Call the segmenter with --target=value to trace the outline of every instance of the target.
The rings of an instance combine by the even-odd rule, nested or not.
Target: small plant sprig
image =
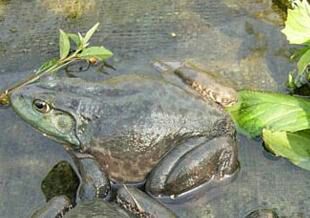
[[[98,47],[99,46],[88,47],[90,39],[99,27],[99,23],[96,23],[83,37],[81,33],[76,34],[72,33],[67,33],[60,29],[59,42],[59,58],[54,58],[44,63],[36,72],[25,79],[10,87],[1,93],[0,94],[0,105],[9,105],[9,95],[15,90],[37,80],[44,75],[53,73],[58,71],[68,65],[79,60],[85,60],[92,64],[99,62],[104,62],[113,55],[112,52],[102,46]],[[76,48],[73,51],[72,48]]]

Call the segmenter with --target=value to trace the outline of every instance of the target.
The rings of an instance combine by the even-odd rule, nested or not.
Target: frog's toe
[[[97,187],[96,188],[96,196],[97,198],[106,199],[110,198],[111,190],[111,188],[109,184],[103,184]]]
[[[111,189],[109,184],[101,184],[97,185],[92,182],[83,182],[80,186],[78,194],[79,194],[79,199],[82,200],[92,200],[96,198],[102,199],[105,200],[109,200],[111,196]]]
[[[211,185],[213,181],[222,181],[235,174],[239,168],[238,155],[236,142],[234,137],[228,136],[221,136],[208,141],[201,142],[201,139],[197,140],[195,145],[195,141],[188,142],[171,151],[151,173],[146,184],[146,190],[153,195],[158,196],[164,195],[165,196],[179,196],[188,192],[195,188],[204,184]],[[174,161],[170,158],[174,158],[175,162],[171,165],[171,161]]]

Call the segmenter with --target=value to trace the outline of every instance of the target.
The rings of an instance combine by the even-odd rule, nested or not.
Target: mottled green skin
[[[232,138],[223,149],[227,149],[233,161],[224,159],[222,164],[231,165],[229,174],[234,172],[238,166],[236,156],[237,150],[234,137],[234,129],[230,120],[220,107],[214,103],[202,100],[200,96],[189,92],[182,88],[166,81],[160,77],[151,77],[132,74],[130,75],[118,76],[108,80],[97,82],[89,82],[76,78],[65,78],[43,81],[26,86],[12,94],[11,99],[12,106],[18,114],[34,127],[54,139],[67,144],[72,148],[83,153],[91,154],[98,162],[100,166],[108,175],[109,179],[119,182],[142,182],[150,172],[159,162],[170,151],[189,140],[197,138],[202,138],[206,141],[222,136],[226,136]],[[37,98],[49,103],[51,110],[47,113],[41,113],[35,110],[33,103]],[[217,158],[221,158],[221,152],[215,153],[214,163],[205,166],[205,173],[211,173],[208,177],[222,167],[217,165]],[[199,146],[202,142],[198,139],[199,143],[193,146]],[[178,159],[177,154],[173,159]]]

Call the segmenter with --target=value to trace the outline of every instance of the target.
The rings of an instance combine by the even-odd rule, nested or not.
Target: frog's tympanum
[[[221,181],[233,175],[238,170],[237,148],[234,127],[228,115],[223,111],[223,106],[232,104],[235,100],[235,92],[203,72],[185,65],[174,69],[173,64],[157,62],[157,67],[163,71],[163,75],[158,77],[134,74],[117,76],[103,81],[90,82],[77,78],[60,78],[52,80],[42,80],[26,86],[15,91],[11,96],[11,103],[15,111],[27,122],[47,136],[63,144],[79,159],[82,184],[80,188],[81,197],[87,199],[97,196],[104,196],[109,190],[107,181],[118,183],[145,183],[145,188],[147,192],[155,196],[178,196],[204,184],[208,184]]]

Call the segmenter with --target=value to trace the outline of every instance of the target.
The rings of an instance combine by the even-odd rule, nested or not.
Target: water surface
[[[269,0],[221,0],[217,1],[207,0],[120,0],[116,1],[110,0],[103,1],[95,0],[56,1],[52,0],[0,0],[0,87],[3,88],[33,71],[44,61],[58,55],[58,28],[74,32],[79,31],[84,32],[99,20],[101,25],[92,42],[96,45],[104,45],[115,53],[111,62],[117,69],[116,74],[137,72],[148,74],[158,73],[149,65],[151,61],[156,59],[179,60],[190,58],[205,65],[207,70],[217,72],[232,80],[239,88],[246,88],[284,91],[287,74],[294,66],[289,60],[289,46],[280,31],[283,26],[284,13]],[[216,189],[202,191],[191,199],[179,204],[169,204],[181,217],[242,217],[254,208],[276,208],[282,217],[308,217],[310,213],[310,173],[294,166],[284,159],[273,159],[265,155],[260,143],[240,136],[240,154],[241,170],[234,182]],[[45,198],[41,190],[41,183],[49,171],[57,163],[63,160],[73,163],[70,157],[61,146],[42,136],[17,117],[11,109],[0,108],[1,129],[0,134],[0,217],[27,217],[45,202]]]

